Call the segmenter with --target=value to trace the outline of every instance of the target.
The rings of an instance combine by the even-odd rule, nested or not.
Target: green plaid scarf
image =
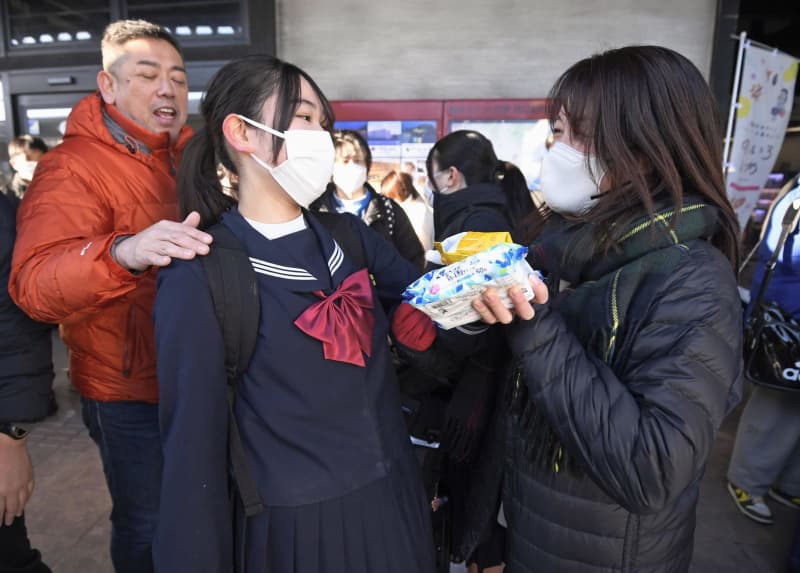
[[[654,297],[657,291],[644,285],[661,285],[676,267],[687,242],[698,239],[710,240],[717,228],[717,208],[690,198],[683,203],[676,220],[674,206],[661,204],[652,215],[645,213],[620,229],[612,229],[617,247],[609,252],[603,252],[603,241],[592,224],[569,222],[556,215],[552,217],[540,238],[530,246],[532,266],[547,273],[551,289],[551,305],[561,314],[568,326],[589,352],[610,366],[618,374],[622,372],[626,359],[627,308],[635,294],[640,303],[644,297]],[[509,412],[524,439],[528,458],[557,472],[567,470],[576,475],[582,475],[580,465],[563,448],[549,421],[529,397],[521,373],[516,371],[506,391]],[[567,286],[559,291],[562,280]]]

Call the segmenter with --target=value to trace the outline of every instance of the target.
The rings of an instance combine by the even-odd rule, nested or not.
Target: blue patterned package
[[[527,277],[535,272],[526,261],[527,248],[513,243],[501,243],[460,261],[429,272],[407,287],[403,294],[404,299],[415,307],[424,312],[444,330],[470,323],[481,318],[471,305],[471,301],[480,295],[483,290],[490,286],[497,287],[504,304],[510,308],[512,304],[506,293],[509,287],[516,285],[522,288],[528,298],[534,296]]]

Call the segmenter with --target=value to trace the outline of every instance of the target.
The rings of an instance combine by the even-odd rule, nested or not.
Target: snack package
[[[480,252],[484,251],[497,244],[504,243],[513,243],[509,232],[476,232],[470,231],[456,234],[434,244],[435,251],[428,254],[426,258],[434,263],[445,265],[454,263]]]
[[[403,294],[404,299],[427,315],[443,329],[449,329],[480,320],[480,315],[471,307],[471,301],[480,295],[485,288],[492,286],[497,288],[503,302],[510,309],[513,304],[507,296],[507,289],[515,285],[520,286],[528,298],[532,298],[533,292],[528,280],[529,275],[535,272],[526,261],[527,248],[513,243],[501,243],[442,268],[429,272],[407,287]]]

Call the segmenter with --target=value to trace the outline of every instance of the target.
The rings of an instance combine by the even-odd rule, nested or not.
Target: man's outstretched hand
[[[151,266],[163,267],[169,265],[173,258],[189,260],[198,255],[206,255],[209,251],[209,245],[213,239],[211,235],[197,229],[200,222],[200,214],[194,211],[181,222],[162,220],[134,235],[127,237],[119,242],[113,250],[112,255],[119,265],[131,271],[142,271]]]

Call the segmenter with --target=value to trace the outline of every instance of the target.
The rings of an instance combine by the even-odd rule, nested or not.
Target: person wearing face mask
[[[601,196],[600,190],[606,170],[596,156],[588,155],[561,141],[555,141],[551,147],[542,166],[541,177],[542,195],[545,203],[549,209],[557,213],[577,216],[584,215],[596,205]]]
[[[457,561],[466,560],[472,572],[495,572],[501,570],[504,562],[504,529],[495,519],[489,518],[488,533],[480,541],[463,538],[463,532],[467,514],[474,511],[469,491],[476,460],[481,454],[481,444],[494,408],[499,373],[508,356],[503,333],[495,328],[486,333],[463,341],[468,346],[455,351],[470,357],[451,381],[452,389],[446,393],[438,386],[428,393],[413,396],[424,404],[444,399],[446,404],[436,425],[441,427],[442,447],[447,454],[441,480],[448,489],[452,519],[453,543],[452,554]],[[429,152],[426,162],[428,178],[433,191],[434,221],[434,237],[437,242],[464,231],[491,232],[510,232],[515,238],[521,221],[537,214],[523,174],[515,165],[498,159],[491,141],[477,131],[460,130],[451,133],[436,142]]]
[[[332,179],[325,191],[311,206],[313,211],[350,213],[358,217],[392,243],[406,260],[412,261],[421,271],[424,266],[424,250],[405,211],[393,200],[376,192],[367,181],[372,161],[371,152],[367,143],[358,132],[348,130],[334,131],[333,138],[336,151],[336,160],[334,165]]]
[[[12,179],[6,187],[5,194],[14,207],[17,208],[33,178],[33,174],[38,161],[48,150],[47,144],[40,138],[25,134],[14,138],[8,144],[9,163],[14,172]]]
[[[546,274],[551,297],[531,321],[514,325],[508,331],[512,357],[503,391],[504,421],[495,429],[485,467],[483,496],[492,500],[501,494],[508,527],[508,573],[603,571],[689,572],[699,485],[711,452],[715,432],[742,395],[742,316],[735,273],[739,255],[739,227],[725,192],[716,102],[701,73],[685,56],[659,46],[631,46],[601,53],[574,64],[556,82],[549,95],[549,112],[555,143],[542,164],[542,192],[551,211],[545,224],[533,227],[529,255],[533,267]]]
[[[465,231],[494,232],[508,231],[515,235],[521,222],[529,215],[535,217],[535,208],[523,174],[515,165],[498,159],[490,140],[477,131],[460,130],[450,133],[435,143],[429,152],[426,164],[433,195],[435,240],[440,241],[455,234]]]
[[[256,55],[230,61],[211,79],[200,107],[206,126],[187,144],[177,185],[182,211],[200,213],[202,228],[228,229],[246,252],[255,275],[260,304],[258,334],[249,364],[238,382],[232,412],[261,509],[247,514],[229,473],[228,436],[229,420],[223,335],[211,297],[209,280],[201,260],[177,261],[160,272],[154,313],[164,465],[160,512],[153,553],[157,572],[228,573],[235,571],[286,573],[433,572],[429,514],[401,413],[387,339],[390,327],[397,339],[422,352],[439,336],[429,319],[400,300],[401,291],[419,272],[382,237],[355,217],[340,217],[364,252],[362,269],[307,206],[322,193],[333,172],[335,150],[329,132],[333,117],[330,104],[313,80],[299,68],[270,56]],[[218,162],[238,177],[238,202],[223,192],[217,172]],[[475,301],[487,321],[511,321],[511,314],[492,303],[488,308]],[[518,298],[517,313],[528,319],[533,308]]]

